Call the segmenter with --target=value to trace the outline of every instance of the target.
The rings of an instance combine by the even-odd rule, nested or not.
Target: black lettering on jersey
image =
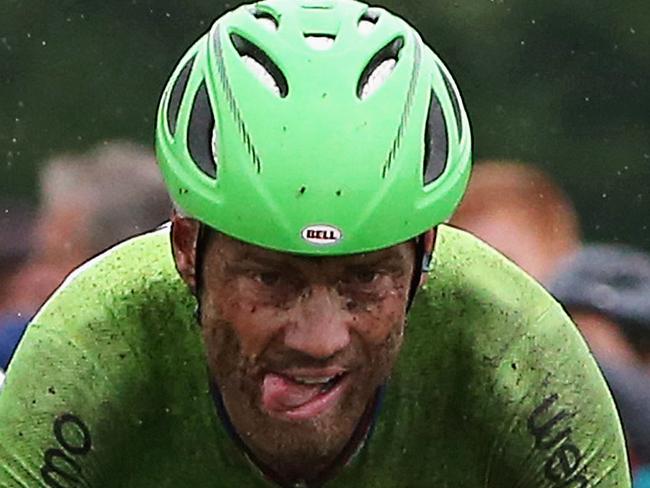
[[[48,487],[55,488],[66,488],[78,484],[81,479],[81,469],[75,460],[60,449],[50,448],[45,451],[44,456],[44,464],[40,470],[42,479]]]
[[[583,457],[581,452],[571,439],[572,427],[566,423],[576,415],[564,409],[554,407],[559,398],[559,394],[552,394],[544,400],[530,415],[527,422],[528,431],[533,435],[535,442],[534,448],[543,451],[551,451],[550,455],[546,460],[544,466],[544,473],[546,478],[558,487],[586,488],[590,485],[584,474],[584,466],[580,469],[580,463]]]
[[[570,426],[553,436],[556,427],[565,419],[573,417],[576,414],[571,414],[565,410],[561,410],[554,416],[545,422],[539,418],[545,415],[551,407],[559,398],[557,394],[553,394],[545,399],[533,412],[528,419],[528,429],[535,439],[535,448],[540,449],[548,449],[559,443],[568,437],[572,430]]]
[[[565,442],[558,447],[551,455],[545,464],[545,476],[559,486],[570,486],[587,487],[588,483],[584,475],[580,474],[572,476],[578,469],[581,458],[581,454],[577,447],[569,442]]]
[[[71,414],[63,414],[55,419],[53,427],[55,438],[64,449],[71,454],[76,455],[85,455],[90,451],[91,445],[91,439],[88,427],[77,417]],[[81,439],[81,445],[75,445],[68,430],[68,438],[66,438],[64,430],[65,426],[74,426],[78,433],[78,435]]]
[[[78,457],[88,454],[92,447],[92,442],[89,429],[81,419],[74,415],[67,413],[59,416],[54,420],[53,427],[54,436],[59,446],[47,449],[44,453],[44,464],[40,470],[42,479],[49,488],[65,488],[76,486],[84,480],[82,469],[78,462]]]

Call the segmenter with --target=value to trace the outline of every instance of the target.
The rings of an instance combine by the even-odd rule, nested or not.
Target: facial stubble
[[[207,347],[211,374],[220,391],[227,413],[240,438],[257,460],[289,479],[308,479],[327,469],[342,451],[355,432],[360,420],[374,398],[377,388],[386,382],[401,348],[404,328],[404,319],[394,324],[384,342],[364,347],[360,337],[353,337],[351,347],[360,367],[352,372],[352,383],[339,405],[312,420],[292,421],[272,417],[261,407],[261,386],[265,371],[265,352],[259,357],[247,357],[242,352],[242,348],[232,323],[203,313],[202,318],[204,339]]]

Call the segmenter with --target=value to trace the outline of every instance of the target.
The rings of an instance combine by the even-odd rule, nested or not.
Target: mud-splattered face
[[[212,374],[221,392],[228,413],[241,438],[260,460],[288,478],[308,478],[326,467],[345,446],[379,385],[385,381],[393,365],[401,345],[405,319],[405,311],[415,256],[414,244],[405,243],[379,251],[351,256],[313,258],[271,251],[240,242],[220,234],[210,235],[203,259],[200,295],[202,328]]]

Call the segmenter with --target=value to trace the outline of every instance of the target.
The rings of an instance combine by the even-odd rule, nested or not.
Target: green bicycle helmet
[[[404,242],[449,219],[464,193],[471,167],[471,138],[469,122],[453,79],[438,57],[424,44],[416,31],[401,19],[384,10],[350,0],[267,0],[237,8],[218,19],[182,58],[162,95],[157,119],[156,138],[157,157],[171,197],[184,213],[226,234],[246,242],[280,251],[311,255],[342,255],[374,250]]]

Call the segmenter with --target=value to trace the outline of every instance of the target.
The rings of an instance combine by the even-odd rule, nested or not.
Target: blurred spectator
[[[610,362],[632,364],[644,367],[650,372],[650,256],[629,246],[600,244],[586,246],[563,262],[559,272],[549,282],[549,290],[565,305],[585,336],[596,356]]]
[[[41,205],[35,224],[32,250],[23,266],[6,284],[0,307],[0,311],[11,312],[23,324],[41,305],[71,270],[117,242],[154,228],[169,217],[170,203],[152,153],[141,147],[127,142],[116,142],[102,145],[82,155],[66,155],[54,158],[45,165],[40,176]],[[0,335],[8,330],[6,320],[4,326],[0,322]],[[4,352],[0,351],[0,362]]]
[[[5,202],[0,202],[0,281],[3,285],[0,289],[0,303],[6,301],[9,293],[7,285],[26,260],[32,244],[33,213],[27,203]],[[5,313],[0,308],[0,377],[2,369],[8,361],[11,350],[22,334],[24,323],[23,317]]]
[[[25,261],[31,248],[33,228],[33,210],[25,203],[7,202],[0,201],[0,283],[6,284],[7,282]],[[0,302],[1,304],[6,293],[6,287],[0,287]]]
[[[634,488],[650,488],[650,467],[645,467],[640,469],[637,474],[635,478]]]
[[[650,464],[650,256],[629,246],[600,244],[586,246],[562,262],[558,272],[549,282],[549,289],[565,307],[581,330],[604,371],[618,405],[631,449],[633,465],[637,467]]]
[[[647,476],[650,475],[650,416],[647,409],[650,404],[650,378],[645,370],[638,367],[600,361],[600,365],[604,373],[616,402],[620,414],[623,421],[627,441],[630,448],[631,463],[637,473],[645,464]],[[650,487],[650,477],[646,477],[645,486]],[[635,482],[634,487],[639,488],[639,483]]]
[[[557,184],[538,168],[526,164],[507,161],[486,161],[475,165],[466,196],[451,221],[454,226],[466,229],[504,254],[537,279],[542,280],[553,273],[560,259],[579,247],[580,235],[578,219],[572,203]]]

